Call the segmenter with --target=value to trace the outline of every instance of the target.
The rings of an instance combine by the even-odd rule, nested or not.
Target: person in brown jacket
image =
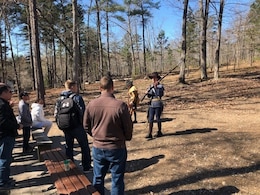
[[[83,122],[84,127],[93,138],[93,146],[92,150],[93,162],[93,185],[99,192],[102,195],[104,194],[104,179],[108,170],[110,170],[112,177],[112,181],[111,194],[116,195],[120,195],[124,194],[124,178],[127,156],[126,141],[130,141],[132,139],[133,125],[127,104],[121,100],[117,100],[113,94],[114,88],[112,78],[108,76],[103,76],[100,82],[101,95],[97,98],[89,102],[85,110]]]

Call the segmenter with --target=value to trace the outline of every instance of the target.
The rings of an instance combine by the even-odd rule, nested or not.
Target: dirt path
[[[145,123],[145,113],[138,113],[138,117],[141,117],[141,123],[135,124],[135,131],[133,140],[129,144],[129,165],[126,177],[127,189],[127,194],[231,194],[237,192],[237,194],[259,194],[260,167],[259,142],[260,135],[259,128],[260,122],[259,118],[260,108],[260,103],[254,102],[252,109],[244,110],[244,105],[234,107],[232,110],[223,110],[213,109],[209,111],[200,109],[186,110],[181,110],[164,113],[163,118],[167,120],[163,124],[164,137],[146,141],[144,138],[147,132],[147,127]]]
[[[138,112],[138,123],[134,125],[134,133],[133,140],[128,143],[128,159],[125,179],[127,195],[145,194],[176,195],[206,194],[223,195],[237,194],[242,195],[260,195],[259,183],[260,179],[260,114],[260,65],[253,67],[241,68],[235,72],[223,69],[221,71],[222,78],[217,81],[210,80],[205,82],[198,82],[198,72],[191,73],[187,79],[188,85],[180,85],[176,83],[177,74],[168,76],[163,82],[166,92],[164,99],[165,107],[163,115],[163,132],[165,136],[148,141],[144,138],[147,133],[146,114],[147,107],[146,100],[141,103]],[[47,104],[46,113],[51,116],[53,112],[53,106],[61,89],[47,91]],[[86,103],[98,95],[98,84],[85,85],[84,99]],[[125,81],[115,81],[115,94],[118,99],[126,100]],[[144,94],[146,87],[150,84],[151,80],[140,79],[134,81],[140,92],[140,97]],[[110,179],[108,174],[106,185],[110,188]],[[153,130],[156,134],[156,123]]]

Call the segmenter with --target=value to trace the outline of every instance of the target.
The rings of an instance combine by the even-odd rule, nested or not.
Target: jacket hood
[[[66,96],[67,97],[72,94],[72,91],[62,91],[60,95],[61,96]]]
[[[43,107],[44,106],[38,103],[32,103],[31,107],[32,109],[35,108],[39,107]]]

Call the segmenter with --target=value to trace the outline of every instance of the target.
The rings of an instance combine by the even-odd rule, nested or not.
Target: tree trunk
[[[107,2],[106,17],[106,28],[107,44],[107,71],[110,71],[111,70],[111,66],[110,53],[110,46],[109,31],[109,17],[108,8],[109,4],[108,6],[108,0]]]
[[[205,0],[205,6],[204,8],[203,1],[204,0],[200,0],[200,4],[201,20],[201,56],[201,80],[207,80],[207,28],[208,16],[209,4],[210,0]]]
[[[52,72],[52,81],[51,86],[54,87],[56,86],[57,80],[56,74],[57,70],[57,64],[56,49],[56,44],[54,36],[54,33],[52,38],[53,52],[53,66],[52,66],[53,68],[51,74]]]
[[[38,17],[36,13],[36,0],[32,0],[30,1],[29,2],[30,23],[31,27],[32,42],[33,58],[33,62],[35,66],[35,70],[36,74],[35,73],[36,81],[36,85],[37,97],[42,99],[44,100],[45,91],[43,78],[41,62],[40,51],[39,41],[38,24]]]
[[[145,74],[147,73],[146,58],[146,52],[145,37],[145,21],[143,13],[141,16],[142,18],[142,33],[143,49],[143,72],[140,72]],[[141,5],[142,9],[143,9],[143,8]]]
[[[135,57],[134,44],[132,31],[131,22],[129,14],[127,14],[128,24],[128,32],[131,48],[131,53],[132,63],[130,68],[128,69],[130,69],[129,74],[132,75],[132,72],[134,66],[134,75],[137,75],[136,62]],[[129,6],[128,8],[128,13],[129,11]]]
[[[89,81],[90,81],[90,76],[89,71],[90,73],[90,68],[89,63],[90,65],[90,58],[91,48],[90,46],[88,50],[87,48],[89,47],[86,47],[85,55],[86,61],[86,73],[85,75],[86,79],[84,80]],[[90,9],[87,13],[87,25],[86,40],[86,45],[89,46],[90,44],[90,13],[91,15]],[[92,0],[90,0],[89,7],[92,7]]]
[[[99,67],[100,75],[99,75],[100,77],[103,76],[103,50],[101,36],[101,28],[100,13],[98,0],[94,1],[96,2],[97,16],[97,34],[98,38],[99,54]]]
[[[16,66],[16,63],[14,57],[13,49],[12,45],[11,32],[10,25],[8,19],[8,17],[5,18],[5,23],[7,30],[9,42],[11,54],[12,61],[15,75],[16,83],[17,83],[18,93],[19,94],[21,89],[20,82],[19,77],[18,79],[18,74]]]
[[[217,38],[218,36],[217,40],[217,44],[215,52],[214,69],[214,79],[218,79],[219,77],[219,69],[220,61],[219,63],[220,53],[221,37],[222,23],[222,19],[224,7],[224,0],[221,0],[220,3],[219,15],[218,20],[218,25]]]
[[[77,82],[79,85],[79,75],[78,71],[79,63],[79,48],[78,37],[78,33],[79,29],[77,20],[78,16],[77,11],[77,0],[72,0],[72,5],[73,23],[73,62],[74,60],[73,67],[73,73],[72,71],[73,80]]]
[[[136,51],[137,57],[136,56],[137,61],[139,70],[139,74],[143,73],[141,71],[142,69],[140,57],[140,53],[139,50],[140,52],[139,43],[139,39],[138,30],[137,32],[138,27],[136,23],[135,25],[135,30],[134,28],[135,33],[134,38],[135,38],[134,42],[135,40],[136,49],[137,53]]]
[[[1,42],[0,45],[0,58],[1,64],[2,72],[1,76],[2,74],[2,79],[0,76],[0,81],[3,82],[5,82],[5,66],[3,56],[3,51],[4,53]],[[2,29],[0,26],[0,39],[2,42]]]
[[[187,49],[186,44],[186,26],[187,16],[187,12],[188,8],[189,0],[184,0],[184,8],[182,22],[182,48],[181,61],[179,77],[179,82],[181,83],[185,83],[185,74],[186,58],[186,53]]]
[[[28,22],[27,29],[28,34],[30,49],[30,66],[32,69],[32,78],[33,86],[33,90],[36,90],[36,83],[35,76],[34,71],[35,73],[34,66],[33,58],[32,43],[31,29],[30,18],[30,14],[28,8],[29,7],[26,7],[27,17],[27,24]]]

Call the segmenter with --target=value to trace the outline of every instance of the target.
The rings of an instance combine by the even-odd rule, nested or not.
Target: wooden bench
[[[41,152],[42,157],[45,159],[45,164],[50,175],[54,182],[54,184],[58,194],[67,195],[100,195],[100,193],[96,190],[88,179],[80,169],[76,166],[74,162],[70,161],[69,165],[70,169],[67,171],[65,170],[64,161],[66,158],[65,154],[60,147],[55,149],[48,150]]]
[[[32,131],[32,135],[33,139],[37,142],[33,146],[37,148],[37,153],[38,159],[39,161],[43,161],[43,160],[40,154],[41,152],[46,150],[50,150],[53,142],[52,141],[45,133],[43,129],[33,129]]]

